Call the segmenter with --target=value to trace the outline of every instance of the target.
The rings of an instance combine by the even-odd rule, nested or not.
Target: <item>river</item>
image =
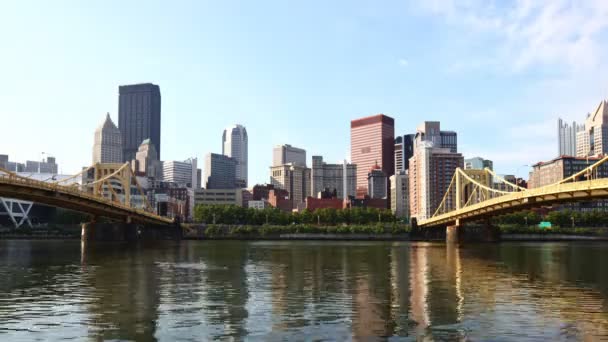
[[[136,340],[189,341],[212,340],[366,340],[486,340],[516,341],[533,340],[597,340],[608,337],[608,243],[512,243],[464,245],[459,248],[439,243],[262,241],[199,241],[161,242],[143,245],[103,244],[84,246],[78,241],[46,241],[0,240],[0,340],[14,341],[47,340]]]

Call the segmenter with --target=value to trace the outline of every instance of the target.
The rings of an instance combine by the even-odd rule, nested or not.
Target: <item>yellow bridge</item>
[[[594,164],[556,183],[534,189],[526,189],[505,180],[487,168],[483,170],[481,175],[469,175],[466,170],[457,168],[450,184],[437,209],[431,217],[418,220],[417,226],[424,227],[460,225],[462,223],[483,220],[498,215],[515,212],[526,209],[568,202],[583,201],[600,198],[608,198],[608,178],[602,178],[599,167],[607,161],[607,156]],[[492,182],[483,182],[493,176],[504,189],[497,189],[492,186]]]
[[[5,197],[34,202],[51,206],[69,209],[89,214],[93,217],[105,217],[127,223],[135,223],[165,225],[173,223],[172,219],[156,215],[148,202],[145,194],[132,171],[129,163],[121,164],[102,164],[98,163],[82,170],[79,174],[64,179],[50,182],[35,180],[0,168],[0,197]],[[135,198],[139,201],[139,205],[133,203]],[[133,189],[137,189],[133,195]],[[76,181],[81,178],[81,182]]]

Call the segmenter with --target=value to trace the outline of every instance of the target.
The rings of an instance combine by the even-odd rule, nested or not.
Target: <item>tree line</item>
[[[596,210],[583,212],[566,209],[560,210],[552,211],[543,216],[536,212],[532,211],[525,211],[504,215],[493,219],[494,223],[499,224],[522,225],[529,225],[527,226],[537,225],[542,221],[547,221],[552,223],[552,225],[563,227],[608,227],[608,212]]]
[[[266,224],[275,225],[304,224],[339,225],[344,224],[363,224],[396,222],[397,219],[389,209],[361,208],[338,209],[330,208],[318,209],[314,211],[306,210],[299,212],[285,212],[277,208],[269,208],[261,209],[245,208],[234,205],[196,205],[194,212],[194,221],[198,223],[215,224],[248,225],[262,225]]]

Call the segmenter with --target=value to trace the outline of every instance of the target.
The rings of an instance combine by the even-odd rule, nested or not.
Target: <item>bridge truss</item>
[[[608,175],[602,174],[600,166],[608,161],[608,157],[604,157],[594,164],[556,183],[533,189],[524,188],[508,181],[486,168],[482,172],[487,177],[475,177],[467,173],[468,170],[456,169],[449,186],[437,208],[431,217],[417,221],[418,226],[426,227],[442,225],[458,224],[463,221],[475,221],[494,216],[536,207],[568,202],[582,201],[599,198],[608,198]],[[484,182],[479,180],[495,179],[499,182]]]
[[[82,169],[82,171],[70,177],[59,180],[50,179],[45,181],[41,181],[21,176],[13,172],[0,168],[0,196],[23,201],[30,201],[79,211],[96,216],[101,216],[128,221],[134,220],[146,223],[163,224],[172,223],[170,219],[158,216],[148,202],[145,192],[139,183],[128,162],[123,164],[111,163],[98,163]]]

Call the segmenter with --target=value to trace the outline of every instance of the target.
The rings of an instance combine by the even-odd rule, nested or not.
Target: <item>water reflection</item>
[[[251,338],[265,340],[357,340],[375,336],[407,336],[429,341],[499,338],[507,340],[540,339],[544,340],[595,339],[608,336],[608,279],[603,260],[608,244],[522,244],[513,243],[459,246],[431,243],[415,243],[219,242],[175,242],[152,245],[109,245],[81,246],[77,241],[0,241],[0,340],[16,340],[73,338],[151,340],[195,340]]]

